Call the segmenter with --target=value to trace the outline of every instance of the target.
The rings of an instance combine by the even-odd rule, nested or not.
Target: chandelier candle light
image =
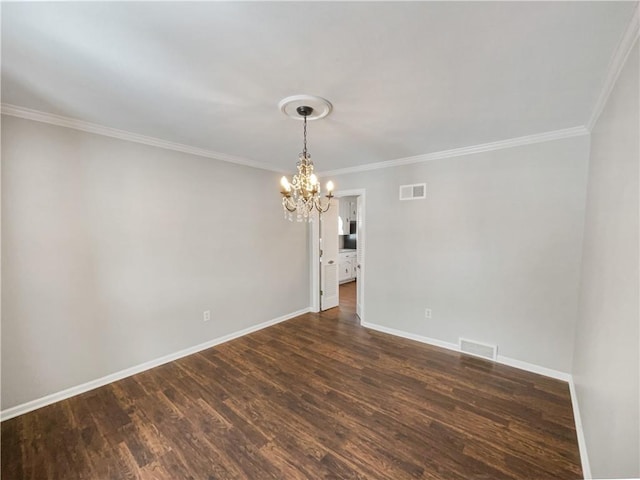
[[[317,177],[313,172],[315,167],[307,150],[307,118],[314,114],[314,108],[307,105],[301,105],[296,107],[295,111],[302,119],[304,123],[303,132],[304,137],[303,150],[297,163],[297,172],[290,183],[286,176],[281,177],[281,185],[282,203],[286,218],[293,221],[295,211],[297,221],[311,221],[314,207],[320,213],[328,212],[333,194],[334,184],[330,180],[326,185],[326,200],[320,198],[321,188]],[[287,107],[296,101],[304,100],[306,96],[298,96],[285,98],[280,104],[281,110],[288,115]],[[329,106],[324,111],[312,118],[323,118],[331,108],[330,104],[325,100],[318,97],[309,98],[321,100]]]

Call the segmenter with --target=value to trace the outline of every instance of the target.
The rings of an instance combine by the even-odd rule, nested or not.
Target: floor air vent
[[[478,342],[461,338],[459,340],[459,347],[461,352],[472,355],[496,361],[497,355],[497,345],[491,345]]]

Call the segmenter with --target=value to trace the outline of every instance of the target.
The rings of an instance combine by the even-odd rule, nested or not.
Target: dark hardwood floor
[[[361,478],[366,479],[581,479],[581,470],[568,387],[566,383],[361,328],[354,314],[355,283],[341,286],[342,306],[321,314],[308,314],[2,423],[2,479],[269,479]]]

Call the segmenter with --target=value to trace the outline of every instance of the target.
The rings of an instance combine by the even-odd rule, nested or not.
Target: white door
[[[320,300],[320,310],[323,311],[338,306],[339,302],[339,281],[338,222],[339,209],[337,200],[334,197],[331,201],[331,205],[328,211],[320,215],[320,273],[321,271],[320,286],[321,291]]]
[[[364,260],[364,241],[365,237],[364,233],[364,202],[362,202],[362,196],[357,196],[357,235],[355,271],[354,274],[357,280],[356,289],[356,315],[362,320],[363,313],[362,312],[363,286],[364,287],[362,272]]]

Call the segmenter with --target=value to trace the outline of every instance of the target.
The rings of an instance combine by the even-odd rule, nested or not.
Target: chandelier
[[[314,166],[307,149],[307,118],[314,113],[313,107],[306,105],[297,106],[295,111],[303,120],[303,150],[296,165],[298,169],[291,182],[284,175],[281,179],[282,204],[286,218],[293,222],[294,214],[297,221],[311,221],[314,209],[321,213],[328,211],[333,196],[332,192],[334,188],[333,182],[329,181],[326,185],[327,193],[325,199],[321,198],[321,188],[317,177],[314,173]],[[315,116],[315,118],[323,118],[328,112]],[[281,108],[283,112],[287,113],[284,108],[281,101]]]

